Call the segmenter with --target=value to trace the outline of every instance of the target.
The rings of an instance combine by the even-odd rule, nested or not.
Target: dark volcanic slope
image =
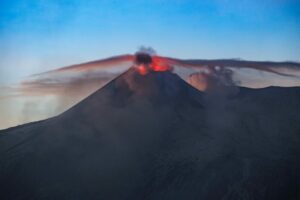
[[[214,92],[204,94],[189,86],[176,75],[169,72],[151,73],[145,76],[141,76],[130,70],[58,117],[5,130],[0,132],[0,189],[1,199],[125,199],[234,199],[286,199],[299,199],[300,183],[300,120],[299,116],[300,106],[300,88],[271,88],[256,90],[240,88],[238,92],[227,94],[225,87],[221,93]]]

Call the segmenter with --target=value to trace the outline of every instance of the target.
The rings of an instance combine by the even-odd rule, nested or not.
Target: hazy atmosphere
[[[96,1],[64,0],[60,1],[40,0],[5,0],[1,3],[0,18],[0,86],[1,90],[0,101],[0,108],[1,116],[0,129],[30,121],[46,118],[57,114],[79,101],[131,66],[130,62],[117,62],[113,64],[104,64],[99,73],[87,72],[77,74],[73,73],[50,77],[54,80],[60,82],[54,86],[48,87],[41,92],[30,80],[32,75],[66,66],[83,63],[123,54],[134,54],[141,46],[152,47],[159,55],[184,59],[236,59],[262,61],[287,61],[300,62],[300,2],[296,0],[267,0],[263,1],[253,0],[209,0],[201,1],[185,0],[167,1],[163,0],[141,1]],[[243,86],[252,87],[261,87],[273,85],[286,86],[292,86],[299,85],[299,79],[276,76],[269,76],[263,72],[258,73],[250,69],[234,71],[236,82]],[[179,69],[175,71],[184,78],[192,72]],[[15,94],[14,88],[18,87],[23,80],[22,93]],[[49,77],[44,77],[40,77],[45,82],[49,83]],[[290,72],[299,75],[299,69]],[[70,79],[75,80],[76,84],[70,84]],[[195,82],[191,78],[190,83]]]
[[[0,195],[2,200],[172,200],[300,200],[300,0],[81,0],[0,0]]]

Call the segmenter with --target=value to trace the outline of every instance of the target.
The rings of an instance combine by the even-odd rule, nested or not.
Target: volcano
[[[300,199],[300,88],[285,88],[273,87],[262,89],[230,88],[226,87],[204,93],[197,90],[169,71],[152,71],[144,75],[138,73],[132,68],[67,111],[56,117],[0,131],[0,191],[1,199],[154,199],[279,199]]]

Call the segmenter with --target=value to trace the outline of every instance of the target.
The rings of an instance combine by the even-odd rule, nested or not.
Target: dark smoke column
[[[137,65],[142,65],[142,64],[146,65],[150,65],[152,62],[152,58],[149,54],[143,53],[136,53],[135,62]]]

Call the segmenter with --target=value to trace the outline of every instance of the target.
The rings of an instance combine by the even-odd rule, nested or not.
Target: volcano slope
[[[217,91],[202,93],[187,84],[176,75],[169,72],[151,72],[143,77],[131,69],[73,107],[57,117],[0,131],[0,189],[1,199],[116,199],[244,199],[286,199],[299,199],[300,183],[300,120],[299,116],[300,102],[300,88],[278,88],[254,89],[236,88],[233,92],[227,88]]]

